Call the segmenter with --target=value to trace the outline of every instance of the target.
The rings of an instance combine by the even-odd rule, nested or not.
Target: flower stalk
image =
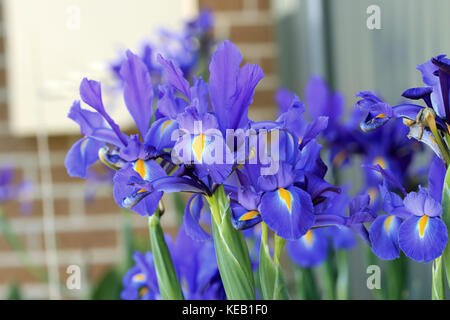
[[[275,246],[273,260],[271,257],[269,243],[269,230],[267,225],[263,222],[262,225],[262,236],[261,240],[259,273],[260,277],[263,299],[268,300],[284,300],[290,298],[287,291],[280,263],[280,256],[286,240],[281,238],[276,235],[274,237]]]
[[[156,212],[151,216],[149,218],[149,225],[151,248],[153,253],[155,266],[160,293],[163,300],[183,300],[184,298],[181,286],[168,248],[160,222],[161,210],[158,208]]]
[[[255,286],[248,248],[242,232],[234,228],[231,222],[230,203],[222,185],[217,188],[214,194],[206,198],[210,206],[212,217],[211,221],[218,266],[228,300],[252,300],[256,299],[255,292]]]

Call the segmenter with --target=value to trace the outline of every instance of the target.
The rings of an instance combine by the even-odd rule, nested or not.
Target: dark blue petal
[[[287,251],[292,260],[299,265],[303,267],[313,267],[318,265],[322,263],[326,258],[328,254],[328,242],[325,235],[324,230],[318,229],[310,230],[298,240],[288,242],[287,247]]]
[[[290,187],[286,189],[281,188],[275,191],[265,193],[262,197],[259,211],[264,222],[279,236],[285,239],[292,240],[298,239],[306,233],[311,228],[314,223],[314,211],[312,201],[308,193],[296,187]]]
[[[403,220],[398,217],[393,215],[386,215],[381,215],[375,219],[371,226],[369,231],[369,235],[372,245],[372,249],[375,255],[384,260],[391,260],[399,257],[399,251],[398,236],[399,228]]]
[[[444,222],[440,218],[424,216],[421,217],[412,215],[401,224],[399,231],[399,245],[403,252],[410,258],[418,262],[422,262],[427,263],[441,256],[448,240],[448,233]]]
[[[231,204],[231,217],[232,223],[235,229],[240,230],[244,230],[252,227],[261,222],[262,219],[261,216],[257,210],[249,210],[239,205]]]
[[[434,155],[430,168],[428,178],[428,182],[429,192],[430,196],[436,200],[436,201],[441,202],[442,198],[443,188],[446,172],[445,166],[442,160],[438,157]]]

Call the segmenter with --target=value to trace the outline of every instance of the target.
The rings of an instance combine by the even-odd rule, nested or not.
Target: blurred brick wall
[[[123,254],[120,210],[111,197],[111,190],[107,185],[99,189],[93,202],[84,202],[86,181],[68,177],[63,164],[66,152],[80,136],[51,136],[49,140],[51,158],[57,249],[61,284],[65,283],[67,277],[66,270],[67,266],[72,264],[79,265],[82,269],[82,283],[85,284],[87,276],[85,270],[89,270],[89,278],[95,280],[107,267],[118,263]],[[216,22],[215,35],[218,40],[230,39],[238,45],[246,62],[257,63],[262,67],[266,76],[258,87],[250,113],[250,117],[256,120],[273,118],[275,111],[272,101],[274,90],[277,86],[276,49],[270,5],[270,0],[231,0],[223,1],[199,0],[199,8],[209,8],[214,11]],[[17,202],[9,202],[3,206],[6,217],[30,253],[31,259],[35,264],[42,267],[46,267],[42,200],[40,189],[40,174],[37,156],[37,141],[36,137],[24,138],[13,137],[8,131],[8,114],[3,41],[0,41],[0,165],[12,164],[16,167],[19,179],[25,177],[33,182],[34,186],[33,212],[27,215],[21,214]],[[0,300],[6,296],[9,283],[20,282],[25,298],[47,298],[49,293],[47,285],[34,278],[22,265],[21,261],[8,245],[0,231]],[[166,201],[167,213],[163,219],[165,230],[173,231],[175,223],[171,199]],[[135,232],[147,237],[146,232],[147,220],[133,213],[132,220]],[[84,297],[89,289],[87,285],[83,285],[81,290],[63,291],[63,297]]]

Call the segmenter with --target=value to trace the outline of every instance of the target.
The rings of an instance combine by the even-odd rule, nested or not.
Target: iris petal
[[[393,215],[389,215],[385,214],[377,217],[371,226],[369,233],[369,237],[371,241],[372,245],[372,249],[375,255],[384,260],[391,260],[399,257],[399,253],[400,251],[398,241],[398,232],[402,221],[400,218]]]
[[[412,215],[403,222],[399,229],[399,245],[400,247],[408,257],[416,261],[426,263],[435,259],[441,255],[446,245],[448,238],[447,229],[444,222],[440,218],[424,216],[421,217]]]
[[[289,242],[287,248],[288,253],[294,262],[303,267],[313,267],[318,265],[323,262],[326,258],[328,254],[328,242],[325,235],[324,230],[318,229],[313,229],[315,230],[310,230],[303,236],[299,240]]]
[[[309,194],[297,187],[290,187],[285,189],[265,193],[262,197],[259,211],[264,222],[278,235],[283,238],[290,240],[294,240],[298,239],[306,233],[314,223],[313,204]]]

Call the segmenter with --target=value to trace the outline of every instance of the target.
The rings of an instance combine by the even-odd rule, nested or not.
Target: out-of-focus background
[[[149,2],[147,10],[136,9],[131,1],[123,2],[120,10],[108,9],[108,2],[117,9],[119,1],[47,0],[30,1],[4,0],[0,2],[1,15],[0,32],[0,164],[13,165],[18,174],[16,180],[27,179],[33,183],[33,210],[28,213],[21,213],[18,202],[10,201],[3,206],[5,217],[28,251],[31,263],[47,271],[63,285],[52,287],[33,276],[23,265],[23,259],[13,251],[0,230],[0,298],[6,297],[13,283],[19,283],[24,298],[84,298],[108,268],[117,264],[125,252],[123,216],[111,196],[111,189],[107,186],[87,185],[84,180],[69,177],[64,166],[64,158],[71,145],[81,137],[75,126],[65,118],[72,100],[78,99],[77,87],[83,76],[102,80],[106,71],[101,63],[111,61],[123,47],[138,48],[140,38],[153,33],[159,27],[177,29],[185,19],[191,18],[201,9],[212,9],[215,22],[214,35],[217,40],[229,39],[238,45],[246,62],[257,63],[262,67],[266,76],[257,88],[250,114],[253,120],[274,119],[277,111],[272,97],[280,85],[286,86],[303,98],[303,89],[311,75],[321,75],[336,89],[344,93],[349,111],[355,101],[354,94],[363,89],[381,91],[388,102],[396,103],[403,89],[419,85],[421,80],[415,66],[440,53],[450,53],[450,2],[445,0],[283,0],[279,1],[261,0],[193,0],[141,1],[139,5]],[[370,293],[365,284],[365,266],[355,267],[359,260],[351,273],[353,298],[369,298]],[[81,267],[83,283],[80,290],[67,290],[64,285],[69,264]],[[380,7],[381,29],[370,30],[367,26],[367,8],[372,5]],[[147,238],[147,220],[133,213],[130,221],[135,234],[141,234],[144,242]],[[177,222],[173,215],[174,201],[166,199],[167,213],[163,220],[165,230],[173,232]],[[420,279],[429,279],[429,267],[417,266],[419,292],[414,297],[429,297],[428,288],[420,291]],[[86,201],[86,194],[95,191],[95,196]],[[126,39],[127,43],[120,43],[120,39]]]
[[[78,87],[83,76],[102,81],[107,68],[96,61],[86,61],[90,54],[105,64],[114,60],[127,45],[133,50],[138,50],[140,38],[154,34],[159,27],[178,31],[184,21],[195,16],[199,9],[207,8],[213,11],[215,21],[214,36],[218,39],[230,39],[238,45],[246,61],[260,64],[266,75],[255,95],[252,113],[262,118],[261,110],[270,117],[276,114],[272,98],[278,83],[274,21],[269,0],[230,0],[226,1],[196,0],[169,0],[162,4],[158,1],[93,1],[71,0],[17,1],[0,1],[1,14],[0,69],[0,165],[12,165],[16,169],[18,181],[27,177],[33,184],[33,211],[22,214],[18,201],[8,201],[3,207],[6,219],[25,245],[32,263],[53,274],[56,266],[62,286],[50,292],[49,286],[32,275],[23,265],[23,259],[11,249],[0,230],[0,299],[6,297],[12,283],[20,283],[21,294],[26,298],[86,297],[93,284],[102,278],[109,267],[120,262],[124,254],[123,216],[113,199],[111,188],[107,185],[96,188],[81,179],[68,177],[64,164],[64,158],[71,145],[81,137],[78,128],[66,117],[72,101],[79,98]],[[79,265],[83,274],[81,290],[66,290],[65,285],[68,265]],[[132,213],[133,233],[142,235],[143,241],[148,240],[147,219]],[[162,220],[166,231],[173,233],[176,223],[170,198],[165,201],[167,212]],[[128,34],[117,34],[118,40],[109,43],[100,36],[109,29],[107,23],[112,31],[104,37],[113,40],[118,27],[112,26],[117,23],[127,29]],[[122,15],[108,8],[107,3],[116,8],[121,4]],[[90,201],[85,201],[86,193],[96,192]],[[77,44],[86,43],[83,47],[68,43],[67,36]],[[129,44],[119,42],[125,36]],[[79,39],[80,32],[87,39]],[[105,48],[97,48],[101,44],[105,44]],[[14,52],[9,54],[7,46]],[[113,13],[118,20],[112,18]]]

